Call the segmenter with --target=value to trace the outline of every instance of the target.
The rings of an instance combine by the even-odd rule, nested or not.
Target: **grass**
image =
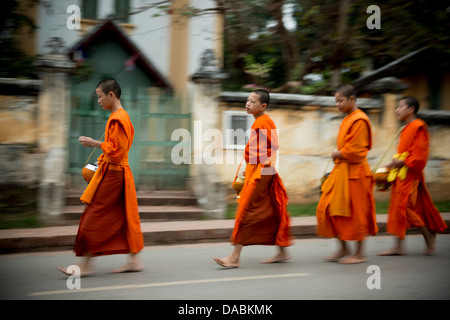
[[[36,211],[30,210],[30,211],[18,214],[8,213],[0,213],[0,229],[34,228],[44,227],[39,220]],[[287,209],[292,217],[310,216],[314,216],[316,212],[317,203],[313,203],[311,204],[289,204]],[[376,214],[387,214],[389,202],[376,202]],[[233,203],[228,205],[226,216],[227,219],[234,219],[237,206],[237,203]],[[440,212],[450,212],[450,201],[445,202],[436,202],[434,203]]]
[[[317,203],[310,204],[288,204],[288,211],[292,217],[311,216],[315,216],[316,213]],[[388,210],[389,202],[376,202],[376,214],[387,214]],[[434,202],[435,205],[440,212],[450,212],[450,201],[445,202]],[[234,219],[235,211],[236,213],[237,204],[229,204],[226,214],[226,219]]]
[[[22,213],[0,213],[0,229],[8,229],[29,228],[36,228],[43,227],[42,223],[39,221],[38,216],[36,211],[30,211],[26,211]]]

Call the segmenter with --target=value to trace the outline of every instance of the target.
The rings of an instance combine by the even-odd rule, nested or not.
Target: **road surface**
[[[79,279],[71,279],[56,270],[56,266],[75,265],[79,261],[71,251],[0,255],[0,299],[76,300],[113,299],[178,300],[180,307],[185,307],[183,300],[254,300],[259,301],[272,300],[345,299],[450,299],[450,235],[438,235],[435,256],[423,256],[424,240],[420,235],[407,235],[405,242],[408,256],[381,257],[375,254],[391,247],[394,241],[393,237],[387,236],[369,237],[366,243],[367,262],[353,265],[343,265],[333,262],[325,262],[322,258],[334,252],[337,247],[335,239],[295,239],[295,245],[289,248],[292,258],[288,263],[260,264],[261,261],[275,254],[275,247],[265,246],[251,246],[243,248],[240,267],[236,269],[225,269],[215,264],[211,257],[228,255],[233,247],[228,243],[205,243],[190,245],[146,247],[141,255],[146,267],[145,271],[138,273],[113,274],[107,273],[126,262],[126,255],[107,256],[95,258],[96,275]]]

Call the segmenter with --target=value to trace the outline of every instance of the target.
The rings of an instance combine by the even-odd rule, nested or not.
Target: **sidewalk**
[[[206,242],[225,242],[229,241],[234,225],[234,219],[229,219],[225,220],[206,220],[184,221],[148,222],[140,223],[144,237],[144,242],[145,246]],[[59,226],[53,227],[27,229],[12,229],[0,230],[0,254],[22,252],[29,252],[63,250],[72,250],[76,235],[78,226]],[[295,217],[291,218],[291,228],[294,238],[307,238],[316,237],[316,216],[309,217]],[[377,220],[380,235],[385,233],[385,229],[387,220],[387,215],[377,215]],[[450,212],[446,213],[441,213],[444,220],[450,227]]]

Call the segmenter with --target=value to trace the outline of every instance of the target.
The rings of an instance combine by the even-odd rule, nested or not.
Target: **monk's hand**
[[[334,160],[342,158],[341,152],[339,151],[334,151],[332,154],[332,159]]]
[[[95,140],[89,137],[81,136],[79,138],[79,142],[80,142],[82,146],[87,147],[94,147],[95,145]]]
[[[393,159],[390,165],[390,167],[395,168],[400,168],[404,166],[405,166],[405,164],[404,160],[397,159]]]
[[[392,161],[384,167],[386,167],[386,168],[390,169],[394,168],[394,162]]]

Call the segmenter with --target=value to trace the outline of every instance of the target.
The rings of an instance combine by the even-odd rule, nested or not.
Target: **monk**
[[[416,116],[419,109],[419,102],[413,97],[405,97],[400,100],[395,112],[398,119],[405,124],[400,136],[397,152],[392,161],[387,166],[390,170],[388,180],[392,180],[391,198],[388,213],[387,232],[397,236],[397,242],[392,249],[379,253],[379,255],[404,255],[403,242],[406,232],[410,228],[415,227],[419,229],[424,237],[426,245],[425,254],[430,255],[435,251],[436,232],[443,232],[447,227],[439,212],[432,202],[425,183],[423,171],[427,162],[429,151],[429,136],[427,124]]]
[[[106,125],[104,142],[97,141],[89,137],[81,136],[78,141],[85,147],[94,147],[102,149],[103,153],[98,159],[98,169],[80,199],[87,205],[81,217],[74,250],[77,256],[83,257],[80,266],[81,276],[89,275],[94,272],[91,263],[92,257],[114,254],[130,254],[130,261],[122,267],[111,272],[142,271],[143,266],[138,257],[138,252],[143,249],[143,236],[141,230],[134,179],[128,163],[128,153],[133,141],[134,129],[127,112],[122,106],[120,101],[121,89],[115,79],[105,79],[98,84],[96,90],[99,105],[105,110],[109,110],[111,113]],[[59,267],[60,271],[67,274],[67,269]]]
[[[339,110],[346,115],[341,124],[337,139],[337,151],[333,152],[331,156],[335,164],[332,171],[321,187],[322,194],[320,198],[316,212],[317,220],[317,235],[330,238],[337,237],[340,247],[335,254],[324,259],[330,261],[337,261],[344,264],[364,263],[366,259],[363,253],[363,242],[366,235],[374,235],[379,231],[376,223],[375,204],[373,194],[374,180],[367,161],[367,155],[372,146],[371,124],[369,119],[365,113],[356,106],[356,92],[352,85],[345,85],[337,89],[335,96],[336,103]],[[351,255],[347,245],[347,241],[357,241],[357,250]]]
[[[258,89],[251,93],[248,98],[245,107],[248,114],[252,114],[255,120],[251,128],[250,140],[246,146],[244,155],[246,163],[245,174],[245,181],[241,191],[231,241],[234,246],[232,253],[224,258],[213,258],[216,263],[223,267],[232,268],[238,268],[242,247],[250,245],[277,245],[279,249],[278,254],[262,263],[273,263],[287,261],[290,257],[286,249],[291,243],[289,215],[287,211],[287,194],[284,186],[275,168],[275,157],[278,146],[278,138],[275,124],[265,112],[270,102],[270,94],[265,90]]]

